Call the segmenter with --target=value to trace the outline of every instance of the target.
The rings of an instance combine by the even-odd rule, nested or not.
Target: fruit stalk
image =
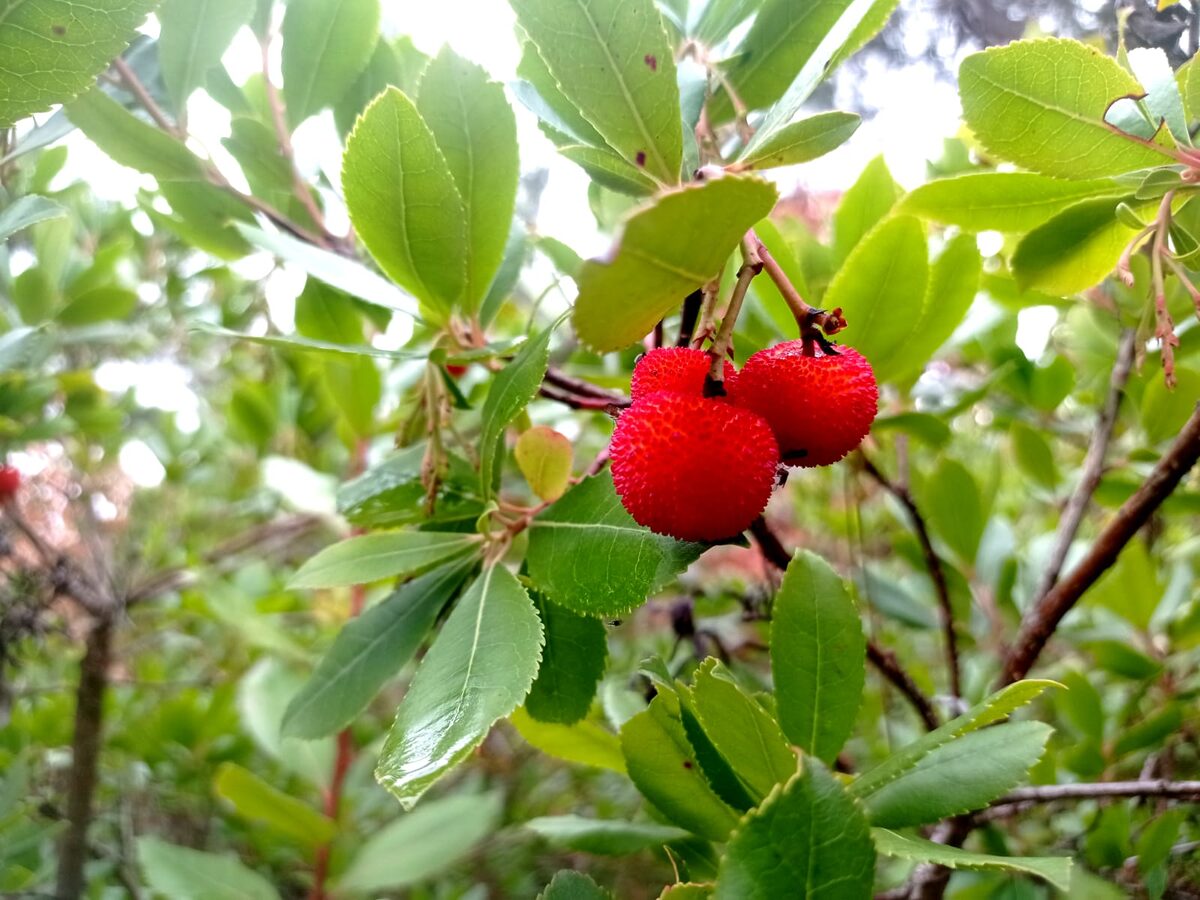
[[[704,396],[724,396],[724,361],[730,352],[735,325],[751,281],[763,269],[763,264],[752,241],[747,238],[742,241],[742,249],[744,261],[737,274],[737,280],[719,330],[710,349],[710,369],[705,382]]]
[[[823,336],[832,336],[844,329],[847,325],[840,308],[829,311],[813,307],[805,301],[781,267],[754,231],[750,230],[747,234],[747,239],[754,248],[763,269],[776,285],[800,327],[802,340],[820,342]]]

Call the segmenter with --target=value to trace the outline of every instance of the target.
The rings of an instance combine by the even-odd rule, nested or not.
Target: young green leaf
[[[598,351],[617,350],[643,338],[665,314],[680,303],[682,298],[714,277],[749,228],[770,213],[778,194],[774,186],[755,177],[728,176],[666,193],[650,205],[642,207],[626,221],[614,253],[606,260],[587,260],[577,280],[579,288],[574,314],[575,329],[583,341]]]
[[[835,110],[818,114],[783,126],[752,152],[746,152],[738,160],[738,167],[750,169],[760,169],[792,165],[818,158],[839,146],[851,137],[861,124],[861,117],[855,114]]]
[[[623,508],[608,473],[586,479],[534,519],[531,525],[527,561],[530,578],[552,601],[582,614],[597,616],[619,616],[642,604],[650,593],[684,569],[704,551],[703,545],[683,542],[654,533],[636,523]]]
[[[311,848],[329,842],[337,833],[337,823],[308,804],[280,790],[245,768],[232,762],[224,762],[218,768],[213,782],[215,793],[231,804],[239,815]]]
[[[1021,233],[1031,230],[1079,201],[1104,196],[1122,196],[1128,193],[1128,188],[1111,179],[1069,180],[1031,173],[1017,172],[982,172],[941,179],[919,186],[901,200],[897,211],[918,215],[948,225],[955,225],[974,231],[993,229],[1004,232]]]
[[[181,900],[278,900],[279,894],[266,878],[241,863],[235,856],[205,852],[168,843],[148,835],[137,838],[137,856],[140,869],[148,887],[160,895]]]
[[[840,338],[859,351],[874,365],[884,368],[891,364],[892,358],[906,353],[905,342],[924,309],[929,276],[928,253],[923,225],[911,216],[898,216],[884,221],[857,244],[830,283],[823,302],[829,308],[841,307],[848,324]]]
[[[860,776],[849,784],[848,790],[856,797],[861,798],[870,795],[913,768],[924,758],[938,748],[958,738],[1006,718],[1012,711],[1032,701],[1049,687],[1058,686],[1056,682],[1044,680],[1025,680],[1010,685],[990,696],[963,714],[896,752],[883,763]]]
[[[160,180],[204,181],[201,163],[183,144],[160,129],[139,119],[97,87],[64,106],[69,119],[105,153],[118,163],[151,175]]]
[[[1033,875],[1046,881],[1061,891],[1066,892],[1070,889],[1072,861],[1071,857],[1056,857],[1040,858],[999,856],[972,852],[909,835],[904,835],[882,828],[872,828],[871,833],[877,851],[883,855],[918,862],[929,862],[955,869],[1013,872]]]
[[[802,770],[785,785],[778,786],[762,805],[745,817],[729,842],[719,868],[714,896],[718,900],[764,900],[797,895],[797,886],[803,885],[804,897],[855,898],[869,896],[874,877],[875,852],[866,820],[854,801],[819,761],[810,757],[804,760]]]
[[[910,769],[872,793],[858,794],[870,823],[881,827],[896,828],[929,823],[982,808],[1016,786],[1041,757],[1052,729],[1041,722],[1014,722],[972,732],[934,749]]]
[[[289,124],[294,128],[310,116],[337,103],[353,84],[368,62],[378,38],[381,12],[379,0],[289,0],[281,29],[283,41],[282,57],[283,97]]]
[[[497,720],[512,713],[524,699],[536,675],[543,644],[543,629],[534,606],[524,588],[508,570],[498,565],[485,569],[457,603],[416,672],[383,747],[375,773],[378,781],[398,798],[403,808],[410,809],[430,786],[470,755]]]
[[[391,87],[368,106],[349,137],[343,162],[342,182],[349,215],[359,237],[387,275],[445,317],[462,297],[466,281],[468,252],[466,210],[449,167],[430,130],[407,95]]]
[[[437,142],[464,204],[466,216],[466,280],[461,304],[466,313],[476,312],[501,263],[513,215],[519,172],[516,123],[500,84],[490,81],[486,71],[444,47],[423,72],[416,106]]]
[[[525,709],[535,720],[571,725],[587,715],[607,661],[607,636],[603,623],[596,618],[580,615],[551,602],[535,592],[533,598],[542,620],[546,636],[541,666],[525,703]]]
[[[204,85],[209,69],[219,64],[222,56],[237,31],[248,22],[253,11],[253,4],[240,0],[164,0],[157,13],[160,25],[158,56],[163,80],[176,110],[182,115],[188,99],[195,89]]]
[[[700,770],[694,749],[688,740],[681,717],[677,699],[666,693],[660,693],[645,710],[627,721],[621,731],[621,745],[629,775],[642,794],[673,823],[710,840],[723,841],[737,824],[738,815],[717,796]]]
[[[583,720],[569,725],[541,722],[532,718],[524,708],[519,708],[510,717],[510,722],[527,743],[549,756],[583,765],[624,773],[625,765],[618,737],[593,721]]]
[[[1084,200],[1056,215],[1026,235],[1013,253],[1011,267],[1018,286],[1024,289],[1033,288],[1050,293],[1069,294],[1084,290],[1100,282],[1113,271],[1124,249],[1138,231],[1116,216],[1116,208],[1120,200],[1113,197]],[[1157,202],[1130,202],[1135,213],[1152,214]]]
[[[950,547],[963,562],[973,565],[986,524],[983,500],[977,481],[965,465],[954,459],[946,457],[928,477],[920,493],[921,504],[935,534]]]
[[[518,465],[534,493],[542,500],[551,502],[560,498],[569,485],[573,455],[570,441],[562,434],[547,426],[534,426],[521,433],[514,449],[514,455]]]
[[[388,531],[349,538],[325,548],[307,561],[295,574],[289,584],[291,588],[324,588],[364,583],[423,572],[446,560],[466,554],[479,545],[479,536],[470,534],[428,532],[424,531]]]
[[[960,66],[959,86],[965,120],[981,143],[994,155],[1042,174],[1081,179],[1118,174],[1168,163],[1165,153],[1127,139],[1113,131],[1103,120],[1110,103],[1123,96],[1143,94],[1143,87],[1115,61],[1094,48],[1072,40],[1040,39],[1015,42],[968,56]]]
[[[780,725],[790,741],[821,760],[831,761],[836,757],[853,726],[861,700],[865,671],[865,642],[858,613],[848,587],[824,560],[809,551],[801,551],[792,559],[774,603],[771,630],[771,665]]]
[[[658,190],[658,185],[641,170],[628,163],[611,151],[586,145],[564,143],[559,145],[559,152],[565,158],[578,165],[600,186],[619,193],[637,197],[648,196]]]
[[[438,616],[461,586],[475,564],[475,559],[469,556],[436,569],[401,586],[381,602],[345,624],[309,679],[288,705],[281,726],[282,735],[310,739],[336,733],[362,712],[389,678],[394,677],[413,657]]]
[[[406,36],[393,41],[381,35],[366,66],[352,85],[334,106],[334,116],[339,132],[347,136],[353,128],[358,115],[369,105],[372,100],[390,86],[395,86],[411,97],[417,96],[418,82],[430,58],[413,46],[411,39]]]
[[[2,210],[0,210],[0,244],[15,233],[39,222],[66,215],[66,209],[58,204],[44,197],[33,195],[27,195],[18,198]]]
[[[483,407],[480,446],[480,484],[482,495],[486,500],[493,492],[503,457],[504,431],[536,395],[544,377],[549,363],[549,341],[559,322],[555,322],[523,345],[517,355],[494,379]]]
[[[426,881],[445,871],[465,857],[500,825],[503,808],[503,794],[495,791],[486,794],[458,793],[431,800],[372,833],[352,857],[337,882],[338,891],[368,894],[390,892]]]
[[[510,0],[520,25],[528,35],[564,95],[620,155],[666,185],[679,181],[682,155],[682,127],[674,56],[655,5],[651,0]]]
[[[569,870],[564,870],[557,873],[543,892],[538,895],[538,900],[612,900],[612,895],[598,886],[594,881],[585,874]]]
[[[55,103],[65,103],[89,86],[114,57],[121,53],[134,35],[134,31],[156,4],[153,0],[23,0],[5,3],[0,19],[0,59],[4,59],[4,71],[0,81],[0,130],[6,129],[20,119],[45,110]]]
[[[692,704],[700,725],[717,751],[727,760],[740,781],[758,803],[776,786],[790,779],[797,771],[797,759],[779,725],[765,709],[741,688],[728,670],[717,660],[709,657],[697,671],[691,694]]]
[[[524,827],[538,835],[554,846],[567,850],[603,855],[624,855],[689,838],[689,831],[660,824],[584,818],[576,815],[537,817],[524,823]]]

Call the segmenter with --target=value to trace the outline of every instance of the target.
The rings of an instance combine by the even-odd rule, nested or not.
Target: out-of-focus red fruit
[[[638,523],[656,532],[684,540],[712,542],[730,538],[744,531],[763,512],[774,486],[779,456],[776,442],[764,418],[720,400],[679,393],[657,392],[641,397],[619,416],[610,447],[614,484],[625,508]]]
[[[635,401],[654,392],[663,391],[683,393],[696,396],[703,396],[704,384],[710,365],[710,357],[708,353],[697,348],[677,347],[662,347],[651,350],[639,359],[633,371],[631,386],[631,398]],[[737,373],[733,365],[726,360],[724,364],[724,383],[727,392]]]
[[[466,373],[468,367],[466,365],[456,364],[446,364],[445,368],[448,374],[457,379]]]
[[[878,386],[869,362],[857,351],[848,347],[838,347],[836,355],[816,350],[814,355],[805,355],[803,341],[794,340],[757,352],[748,359],[728,392],[730,401],[765,418],[773,429],[785,464],[809,467],[834,463],[859,446],[869,431],[878,409]]]
[[[21,477],[19,472],[15,467],[6,464],[0,467],[0,501],[8,500],[16,495],[21,483]]]

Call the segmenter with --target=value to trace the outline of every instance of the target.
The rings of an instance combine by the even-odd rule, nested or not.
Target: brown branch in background
[[[545,381],[554,386],[579,396],[592,397],[602,399],[611,404],[622,406],[628,405],[629,398],[618,392],[606,389],[582,379],[567,374],[560,369],[552,366],[547,369]]]
[[[688,295],[683,302],[681,310],[681,317],[678,336],[675,347],[688,347],[691,343],[699,317],[704,295],[702,289],[698,289]]]
[[[295,164],[295,157],[282,98],[270,75],[269,55],[270,35],[261,40],[262,72],[265,91],[281,155],[285,161],[291,174],[293,192],[302,205],[318,232],[315,236],[317,245],[325,249],[331,249],[336,241],[326,228],[323,214],[313,197],[308,184],[301,176]]]
[[[556,401],[576,410],[590,410],[615,412],[629,405],[628,401],[619,404],[607,399],[576,394],[563,390],[552,385],[543,383],[539,389],[539,394],[544,398]]]
[[[928,571],[935,587],[944,639],[952,695],[956,698],[962,697],[961,676],[957,638],[949,588],[942,563],[933,546],[926,522],[909,490],[887,478],[864,453],[859,453],[864,471],[899,502],[905,508],[919,541]]]
[[[1116,361],[1111,375],[1109,391],[1092,436],[1084,461],[1080,480],[1063,511],[1050,559],[1033,596],[1038,599],[1044,597],[1056,583],[1084,516],[1102,476],[1106,454],[1114,431],[1124,390],[1132,368],[1136,343],[1136,329],[1125,329],[1120,336]]]
[[[1010,650],[997,686],[1003,686],[1023,678],[1030,670],[1060,622],[1083,594],[1116,560],[1122,550],[1169,496],[1200,456],[1200,403],[1165,455],[1160,459],[1147,479],[1121,507],[1077,565],[1043,597],[1038,600],[1026,616],[1016,640]]]
[[[135,98],[160,128],[175,137],[181,137],[180,129],[165,114],[155,101],[137,76],[122,57],[118,57],[112,61],[112,66],[118,74],[125,87]]]
[[[89,855],[87,835],[92,818],[92,803],[98,779],[98,764],[102,744],[103,704],[108,685],[108,669],[110,664],[114,610],[95,619],[87,636],[77,689],[72,746],[72,760],[67,782],[66,809],[67,826],[59,845],[56,896],[61,900],[73,900],[82,896],[86,885],[85,868]]]
[[[881,647],[872,640],[867,639],[867,658],[876,668],[911,704],[927,729],[932,730],[940,725],[940,721],[931,703],[892,652]],[[792,557],[769,526],[764,517],[760,516],[751,526],[750,530],[766,559],[780,571],[786,571]]]
[[[1200,800],[1200,781],[1172,781],[1161,779],[1048,785],[1018,788],[990,804],[989,809],[994,809],[1021,804],[1046,803],[1067,800],[1144,797]]]

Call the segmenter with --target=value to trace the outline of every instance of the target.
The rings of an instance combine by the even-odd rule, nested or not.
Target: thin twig
[[[828,311],[814,308],[805,301],[774,257],[752,229],[747,235],[753,245],[765,271],[775,284],[801,328],[802,334],[813,329],[818,329],[830,337],[845,328],[847,324],[839,309]]]
[[[949,589],[942,561],[934,549],[926,522],[909,490],[887,478],[866,455],[860,453],[864,471],[897,500],[906,510],[918,539],[937,596],[944,639],[952,695],[957,699],[962,697],[961,675],[955,622]]]
[[[539,389],[539,394],[544,398],[556,401],[576,410],[591,410],[615,412],[630,405],[628,399],[622,403],[616,403],[611,400],[597,397],[587,396],[572,393],[549,384],[543,383]]]
[[[1080,800],[1110,798],[1150,797],[1200,800],[1200,780],[1186,781],[1171,781],[1163,779],[1032,786],[1015,789],[991,804],[989,809],[1028,803],[1047,803],[1066,800]]]
[[[867,658],[888,681],[911,703],[927,729],[932,730],[938,727],[940,722],[932,704],[899,662],[894,653],[881,647],[872,640],[867,640]],[[764,518],[760,516],[751,526],[750,530],[766,559],[778,569],[785,572],[793,556],[788,552]]]
[[[725,359],[730,355],[736,322],[751,282],[762,269],[763,265],[751,243],[744,239],[742,246],[744,261],[737,274],[737,279],[719,329],[709,351],[711,359],[710,369],[704,385],[705,396],[723,396],[725,392],[723,384]]]
[[[1064,509],[1048,564],[1033,596],[1038,599],[1044,597],[1056,583],[1089,504],[1101,480],[1106,455],[1117,420],[1123,393],[1132,368],[1136,343],[1136,329],[1125,329],[1121,335],[1115,364],[1111,374],[1109,391],[1092,435],[1084,461],[1080,481]]]
[[[582,379],[567,374],[560,369],[552,366],[547,369],[545,377],[545,382],[577,395],[595,397],[616,405],[628,405],[628,397],[618,392],[609,390]]]
[[[679,331],[675,347],[688,347],[691,343],[695,330],[704,296],[702,289],[698,289],[687,296],[682,305]]]
[[[112,63],[112,67],[116,70],[125,86],[160,128],[176,138],[180,137],[180,130],[165,114],[136,75],[122,57],[116,57]]]
[[[1200,456],[1200,403],[1177,437],[1141,486],[1121,507],[1077,565],[1030,609],[1006,660],[998,686],[1003,686],[1023,678],[1030,670],[1060,622],[1083,594],[1116,560],[1122,550],[1169,496]]]

